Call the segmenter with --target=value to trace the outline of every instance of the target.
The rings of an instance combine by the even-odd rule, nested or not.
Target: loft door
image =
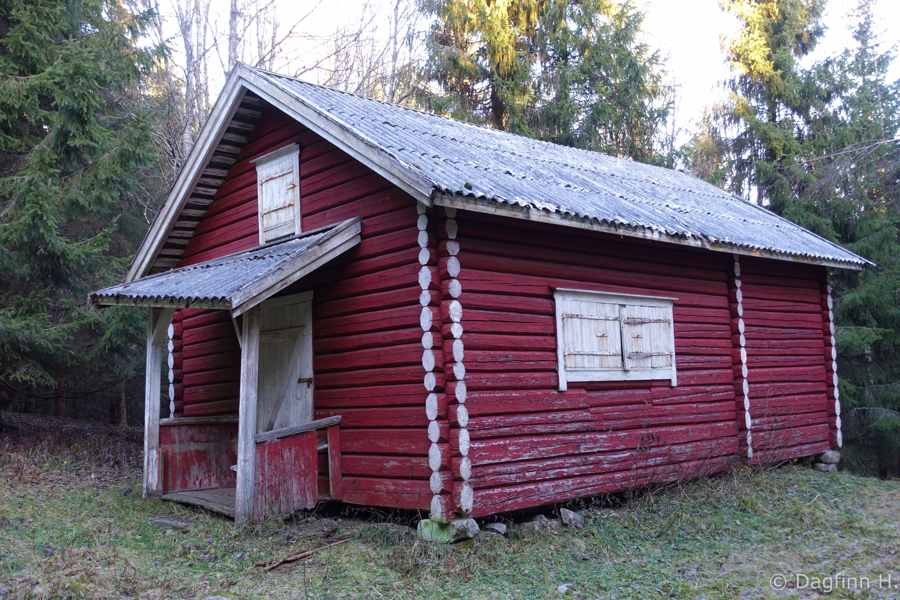
[[[257,434],[310,422],[313,418],[313,386],[311,312],[311,293],[305,293],[268,300],[261,305],[260,316],[258,396],[257,413]]]

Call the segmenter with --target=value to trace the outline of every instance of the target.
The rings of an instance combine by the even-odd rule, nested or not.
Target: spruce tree
[[[726,49],[736,76],[727,83],[731,99],[711,111],[684,153],[688,168],[697,175],[748,196],[756,189],[760,201],[771,209],[822,236],[848,248],[878,265],[858,273],[842,270],[832,271],[841,401],[851,458],[862,447],[883,475],[900,466],[900,264],[900,82],[888,82],[887,71],[895,57],[893,49],[883,50],[875,30],[874,0],[860,0],[850,19],[856,46],[802,70],[796,62],[810,50],[822,32],[818,21],[823,5],[813,0],[726,0],[721,5],[739,16],[745,24]]]
[[[84,302],[89,290],[119,280],[146,228],[157,178],[153,115],[145,109],[143,82],[156,57],[139,43],[151,14],[137,10],[121,0],[0,0],[0,227],[0,388],[47,397],[50,389],[96,390],[109,386],[138,370],[143,319],[137,310],[89,312]]]
[[[645,162],[658,160],[655,141],[670,112],[671,88],[664,83],[662,59],[639,40],[643,14],[629,1],[597,0],[575,3],[558,0],[491,1],[423,0],[423,9],[436,19],[428,40],[429,57],[425,76],[439,91],[427,100],[433,110],[446,115],[553,142],[628,157]]]
[[[849,427],[847,440],[872,450],[882,476],[900,467],[900,268],[900,122],[900,81],[888,82],[886,75],[895,56],[893,49],[883,50],[875,29],[874,0],[859,0],[852,23],[855,46],[818,66],[815,71],[820,88],[821,107],[810,120],[806,136],[805,176],[795,186],[798,191],[795,216],[803,224],[876,263],[861,273],[835,271],[834,280],[841,397]]]
[[[736,16],[742,23],[740,30],[727,42],[726,57],[736,75],[725,83],[730,95],[723,111],[726,121],[734,133],[730,135],[731,170],[730,187],[733,192],[749,197],[756,191],[758,201],[775,212],[787,216],[793,194],[790,184],[790,176],[795,167],[795,160],[801,153],[798,131],[805,116],[811,108],[808,96],[803,93],[804,73],[797,62],[812,51],[824,31],[820,21],[826,0],[720,0],[720,7]]]

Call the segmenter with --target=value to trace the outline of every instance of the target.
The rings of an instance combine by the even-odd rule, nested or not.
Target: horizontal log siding
[[[459,252],[467,415],[475,517],[580,497],[611,492],[723,470],[738,454],[728,278],[732,258],[674,249],[659,244],[626,242],[612,237],[569,232],[458,211]],[[678,387],[671,388],[668,381],[571,384],[568,392],[558,392],[555,321],[552,294],[553,287],[675,297],[674,310]],[[458,407],[454,398],[455,381],[447,381],[451,425]],[[449,448],[455,465],[463,459],[452,435]]]
[[[824,267],[786,264],[742,257],[740,261],[751,417],[752,423],[753,462],[770,463],[816,454],[830,447],[829,412],[833,413],[833,403],[828,401],[828,385],[832,378],[830,354],[830,347],[826,348],[824,331],[828,326],[822,318]]]
[[[187,245],[178,266],[187,266],[258,246],[257,197],[257,184],[255,167],[252,161],[265,154],[292,143],[304,143],[306,129],[273,108],[267,108],[254,128]],[[227,311],[187,309],[182,311],[182,348],[172,353],[177,370],[182,372],[182,381],[176,388],[176,416],[199,416],[232,415],[237,414],[239,389],[240,349],[235,330]]]
[[[304,131],[300,157],[302,224],[304,232],[355,217],[362,218],[362,241],[358,247],[290,287],[285,294],[313,289],[314,406],[316,420],[340,414],[344,502],[404,508],[428,509],[430,502],[427,425],[423,379],[420,311],[418,214],[415,199],[319,137]]]
[[[267,108],[185,252],[183,265],[199,262],[258,245],[256,178],[251,160],[293,142],[300,145],[302,229],[307,231],[354,217],[362,217],[362,242],[358,247],[284,291],[284,295],[313,289],[314,402],[316,419],[341,414],[344,501],[358,504],[427,509],[430,504],[427,423],[425,416],[420,318],[419,252],[416,202],[412,197],[278,111]],[[239,385],[240,347],[226,311],[185,310],[182,357],[184,415],[236,414]]]

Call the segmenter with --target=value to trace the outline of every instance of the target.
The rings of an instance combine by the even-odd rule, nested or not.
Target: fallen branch
[[[354,535],[348,535],[328,544],[293,555],[288,556],[277,561],[266,565],[266,563],[257,563],[258,567],[265,565],[264,571],[268,572],[278,568],[288,563],[295,562],[311,556],[318,551],[355,539]]]

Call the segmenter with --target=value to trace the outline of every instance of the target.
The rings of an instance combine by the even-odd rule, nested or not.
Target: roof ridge
[[[286,79],[298,83],[335,93],[346,95],[363,100],[373,102],[393,108],[397,108],[442,120],[458,125],[460,124],[491,132],[512,135],[526,139],[532,139],[521,135],[488,126],[457,119],[421,109],[394,103],[321,84],[311,82],[292,76],[251,66],[245,64],[244,66],[252,70],[282,79]]]

